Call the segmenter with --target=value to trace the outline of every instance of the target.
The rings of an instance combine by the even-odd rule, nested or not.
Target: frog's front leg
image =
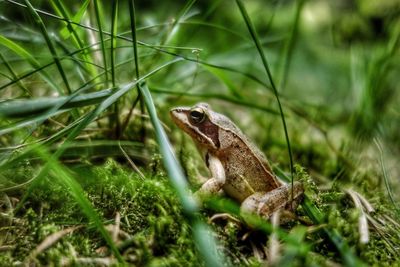
[[[291,184],[287,184],[277,188],[269,192],[257,192],[251,195],[244,200],[241,205],[241,214],[251,213],[259,215],[265,219],[269,219],[271,215],[275,212],[279,210],[286,210],[293,211],[298,205],[304,192],[303,185],[299,182],[295,182],[293,188],[293,203],[291,200]]]
[[[216,194],[220,191],[225,183],[226,178],[224,168],[221,162],[218,158],[208,154],[207,157],[207,162],[208,170],[209,168],[211,174],[211,178],[207,180],[195,194],[197,197],[205,195]]]

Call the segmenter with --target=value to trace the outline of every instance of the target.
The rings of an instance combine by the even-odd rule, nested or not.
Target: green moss
[[[120,234],[116,241],[119,250],[128,263],[138,266],[173,266],[180,265],[195,266],[202,265],[202,259],[197,253],[190,228],[182,214],[181,209],[167,178],[156,167],[153,175],[145,174],[144,178],[112,160],[108,160],[101,166],[85,165],[73,166],[73,172],[84,189],[86,195],[103,219],[105,225],[113,225],[117,212],[120,216]],[[91,225],[69,193],[59,184],[52,182],[51,178],[45,178],[34,187],[15,217],[11,226],[1,229],[7,235],[3,240],[3,245],[11,245],[16,248],[1,254],[0,261],[9,265],[26,260],[28,255],[44,240],[50,235],[68,227],[83,226],[57,241],[30,261],[45,265],[66,263],[81,265],[79,261],[74,262],[78,257],[97,258],[106,258],[111,255],[101,235]],[[354,251],[364,261],[373,266],[384,262],[389,266],[399,264],[395,249],[391,248],[391,244],[398,244],[399,236],[394,232],[395,227],[390,222],[378,232],[370,227],[370,242],[366,245],[359,245],[358,222],[359,212],[351,201],[337,185],[328,190],[320,190],[303,167],[296,166],[296,178],[304,183],[307,194],[325,216],[326,228],[334,229],[339,232]],[[269,236],[262,232],[256,231],[245,224],[225,219],[219,219],[211,223],[223,252],[227,255],[227,265],[244,266],[260,266],[260,261],[255,257],[254,249],[261,251],[265,249]],[[282,256],[280,263],[284,265],[290,262],[291,266],[314,265],[325,265],[329,261],[339,262],[340,257],[333,246],[324,235],[319,232],[308,233],[298,230],[298,242],[282,242]],[[292,222],[281,228],[293,237],[300,222]],[[378,207],[374,217],[390,214],[389,205],[384,203]],[[205,208],[204,215],[209,217],[216,212]],[[298,214],[304,217],[304,213],[300,207]],[[34,175],[32,171],[23,176]],[[382,232],[386,239],[382,239]]]
[[[190,229],[181,214],[180,206],[165,177],[159,175],[143,178],[129,170],[125,169],[114,161],[108,160],[104,166],[81,166],[74,170],[92,204],[103,217],[105,225],[112,223],[117,212],[121,215],[121,223],[120,227],[125,236],[117,241],[123,254],[135,265],[148,265],[163,263],[164,266],[172,266],[174,262],[186,263],[190,266],[197,265],[201,262],[194,247]],[[16,216],[20,223],[13,226],[12,230],[8,231],[9,236],[4,243],[16,245],[14,252],[2,255],[4,262],[10,262],[23,261],[35,247],[49,235],[72,225],[82,225],[85,226],[64,237],[38,256],[37,260],[39,264],[59,263],[64,259],[73,259],[73,253],[79,257],[96,257],[109,256],[108,251],[103,255],[97,251],[105,244],[99,234],[92,229],[86,218],[79,210],[76,204],[71,198],[66,190],[46,179],[37,185],[27,199],[23,209]]]

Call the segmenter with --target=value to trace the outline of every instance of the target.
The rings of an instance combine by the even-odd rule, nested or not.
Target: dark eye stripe
[[[218,127],[209,120],[205,120],[205,121],[197,126],[200,132],[204,135],[211,139],[212,143],[218,148],[220,147],[219,134]]]

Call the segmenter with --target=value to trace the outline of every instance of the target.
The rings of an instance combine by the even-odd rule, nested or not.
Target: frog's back
[[[268,192],[280,186],[281,184],[276,178],[267,160],[261,151],[249,141],[247,137],[230,120],[225,117],[223,120],[223,129],[219,132],[219,136],[221,147],[217,154],[223,165],[226,173],[226,183],[223,190],[229,195],[237,200],[242,201],[255,192]]]

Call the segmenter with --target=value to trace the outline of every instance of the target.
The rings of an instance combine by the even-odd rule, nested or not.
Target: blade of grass
[[[27,72],[22,75],[18,76],[16,80],[12,81],[0,86],[0,90],[2,90],[18,82],[23,79],[28,77],[36,73],[41,71],[55,63],[56,62],[52,61],[43,65],[37,65],[34,70],[30,71]],[[93,43],[95,44],[90,44],[85,47],[76,50],[64,55],[59,58],[62,60],[68,59],[71,60],[78,60],[73,57],[73,56],[84,51],[84,50],[98,45],[98,43]],[[58,90],[60,90],[49,77],[49,75],[43,71],[46,76],[44,76],[44,77],[46,81],[47,82]],[[86,84],[92,83],[99,78],[99,77],[104,75],[104,73],[99,73],[98,75],[94,77],[90,80],[86,82],[87,83],[83,86],[86,86]],[[102,67],[91,62],[85,62],[85,63],[93,65],[101,69],[103,69]],[[120,64],[117,65],[119,66],[124,64],[127,62],[123,62]],[[2,37],[0,34],[0,44],[2,40],[1,37]],[[59,39],[55,41],[59,42]]]
[[[42,76],[45,81],[56,91],[61,94],[62,94],[62,90],[59,88],[45,71],[41,71],[46,67],[52,65],[50,64],[52,63],[41,66],[39,62],[27,51],[24,48],[13,41],[1,35],[0,36],[0,44],[6,47],[22,58],[28,61],[30,64],[35,70],[31,72],[28,72],[24,77],[28,76],[32,73],[39,72]],[[12,84],[13,84],[19,81],[21,79],[17,79],[17,80],[12,81],[0,87],[0,91],[1,90]]]
[[[136,33],[137,29],[136,24],[136,20],[135,7],[134,0],[130,0],[129,3],[130,23],[132,40],[132,45],[134,56],[134,61],[135,69],[136,79],[139,79],[140,77],[139,64],[138,58],[137,39],[137,35]]]
[[[177,27],[180,23],[182,20],[182,19],[187,13],[194,4],[197,1],[195,0],[191,0],[187,1],[184,7],[180,12],[173,22],[170,32],[167,36],[164,42],[161,43],[163,44],[168,43],[173,37],[174,35],[177,31]]]
[[[29,125],[35,124],[35,126],[37,126],[42,122],[50,117],[58,115],[66,111],[67,110],[58,111],[60,110],[56,111],[51,110],[51,112],[47,112],[44,114],[37,116],[31,116],[27,118],[17,122],[9,124],[3,127],[0,127],[0,136],[16,131],[24,127],[31,126]],[[29,129],[29,131],[31,134],[33,129]]]
[[[27,6],[29,11],[35,22],[39,27],[45,40],[51,54],[64,83],[66,88],[66,94],[70,94],[72,91],[69,84],[66,73],[65,73],[62,65],[58,56],[55,48],[52,42],[48,32],[42,20],[29,1],[30,0],[25,0],[25,2]]]
[[[201,222],[198,216],[198,207],[190,192],[185,178],[183,172],[176,159],[169,141],[166,134],[159,121],[153,101],[150,92],[145,84],[140,84],[139,87],[143,95],[146,107],[156,135],[157,142],[160,147],[160,151],[164,165],[173,186],[176,191],[184,212],[192,226],[193,234],[199,251],[205,259],[206,266],[222,266],[223,260],[216,252],[218,249],[216,242],[213,237],[210,229],[205,224]]]
[[[34,74],[38,72],[42,75],[45,81],[49,84],[61,94],[62,94],[60,87],[55,85],[54,81],[50,77],[44,70],[46,68],[56,63],[53,61],[40,65],[40,63],[35,60],[33,56],[32,56],[16,43],[0,35],[0,43],[7,47],[13,51],[21,57],[25,57],[25,51],[29,57],[25,59],[36,69],[27,72],[21,75],[14,80],[5,84],[0,86],[0,91],[20,81],[25,78],[29,77]],[[64,55],[60,57],[60,60],[71,59],[69,60],[74,60],[73,56],[84,51],[85,50],[97,45],[98,44],[91,44],[87,46]],[[96,65],[91,62],[84,62],[90,64],[102,69],[101,66]],[[56,42],[60,42],[57,39]],[[93,82],[96,79],[92,79]],[[104,75],[102,74],[98,76]],[[95,78],[97,79],[97,75]]]
[[[110,51],[111,51],[110,55],[111,67],[111,77],[112,85],[114,88],[116,84],[115,81],[116,80],[115,73],[115,55],[116,39],[115,37],[117,33],[117,29],[118,11],[118,0],[114,0],[112,1],[111,24],[111,46]]]
[[[136,30],[137,32],[136,22],[135,5],[134,0],[130,0],[129,4],[130,23],[132,40],[132,45],[134,57],[134,63],[136,79],[139,79],[140,77],[139,61],[137,45],[137,37]],[[140,101],[141,114],[144,114],[144,106],[142,97],[138,85],[137,90],[138,93],[135,100],[133,101],[128,114],[122,124],[121,131],[121,136],[126,128],[129,122],[132,115],[134,109],[139,101]],[[141,116],[141,136],[144,137],[145,135],[144,118],[145,117]]]
[[[30,128],[29,131],[28,136],[34,132],[37,127],[41,124],[47,119],[53,116],[55,116],[68,110],[59,110],[64,106],[76,97],[78,96],[78,94],[90,89],[93,86],[87,86],[73,92],[70,96],[62,97],[62,101],[59,101],[44,113],[37,115],[33,115],[29,112],[30,116],[14,124],[10,124],[5,127],[0,127],[0,136],[13,131],[32,124],[35,124],[35,126]],[[28,106],[26,101],[17,101],[20,105],[13,108],[18,110]],[[32,100],[27,101],[37,101],[37,99]],[[0,106],[0,115],[1,113],[1,104]]]
[[[115,88],[116,84],[116,61],[115,56],[116,51],[115,47],[117,46],[117,40],[115,37],[117,34],[118,11],[118,0],[114,0],[112,1],[111,24],[111,43],[110,54],[111,60],[110,58],[111,64],[111,75],[112,87]],[[119,117],[119,108],[118,101],[116,101],[113,107],[113,111],[109,117],[109,125],[110,129],[115,129],[115,137],[119,139],[121,131],[121,126]]]
[[[113,91],[112,89],[105,89],[101,91],[76,96],[71,98],[71,96],[51,97],[47,97],[25,100],[13,100],[0,102],[0,113],[2,118],[11,118],[24,117],[36,114],[41,113],[54,107],[59,105],[59,109],[68,109],[78,107],[82,107],[99,103],[107,97],[111,95]]]
[[[285,117],[280,100],[278,91],[276,87],[265,55],[260,41],[245,7],[241,0],[236,0],[236,2],[250,34],[257,49],[268,77],[270,83],[274,93],[278,105],[284,131],[286,141],[288,150],[288,154],[290,162],[290,168],[292,188],[293,189],[294,167],[292,153],[291,148]],[[293,195],[293,191],[292,189],[292,197]]]
[[[188,216],[190,216],[197,211],[197,205],[192,197],[190,196],[187,181],[184,177],[183,173],[179,165],[178,165],[171,146],[165,133],[159,121],[154,105],[152,98],[148,89],[146,85],[138,85],[144,98],[147,110],[149,114],[156,136],[157,141],[160,147],[160,151],[163,156],[164,164],[173,185],[176,190],[181,203],[182,203],[184,213]]]
[[[78,11],[72,19],[70,14],[67,9],[60,0],[51,0],[50,3],[52,4],[53,8],[58,15],[63,17],[66,27],[59,32],[61,36],[64,40],[72,36],[72,42],[77,48],[82,50],[82,60],[86,62],[85,66],[89,73],[93,76],[97,76],[96,70],[91,63],[93,62],[89,56],[87,49],[82,49],[84,45],[76,30],[79,27],[75,24],[71,24],[70,21],[79,22],[85,13],[87,9],[87,7],[91,0],[86,0],[81,6]]]
[[[86,0],[79,8],[75,15],[71,18],[63,4],[60,0],[56,0],[57,4],[57,5],[60,9],[60,14],[64,14],[64,17],[67,23],[65,28],[60,31],[60,35],[65,39],[67,39],[72,35],[75,40],[76,38],[76,42],[80,44],[79,46],[81,49],[82,45],[81,39],[80,39],[76,30],[79,27],[75,24],[72,24],[67,21],[72,21],[76,23],[79,23],[83,17],[87,10],[87,8],[90,2],[90,0]]]
[[[11,75],[13,80],[17,80],[18,78],[17,74],[15,72],[12,67],[9,63],[4,57],[1,52],[0,54],[0,58],[1,60],[4,64],[8,70]],[[18,81],[17,84],[21,89],[27,96],[30,96],[31,94],[28,88],[24,85],[22,81]]]
[[[73,129],[79,125],[84,120],[85,116],[81,116],[81,117],[77,119],[73,122],[69,124],[64,128],[51,136],[45,139],[37,140],[17,146],[18,150],[6,151],[6,153],[4,153],[4,157],[0,157],[0,171],[9,169],[14,167],[18,167],[21,161],[26,160],[32,158],[35,150],[38,145],[50,145],[54,143],[58,140],[67,135],[71,133]],[[5,188],[0,188],[0,191],[7,191],[13,189]],[[30,179],[29,183],[33,181],[38,177],[36,175]],[[18,154],[14,156],[11,154],[14,153],[14,154],[18,151]],[[12,153],[6,154],[8,152],[12,152]],[[19,187],[18,185],[15,187]]]
[[[90,62],[84,59],[81,58],[84,56],[77,57],[71,56],[67,56],[73,54],[77,51],[71,52],[71,51],[69,47],[64,40],[59,40],[58,36],[54,36],[54,40],[56,45],[61,49],[62,53],[64,53],[64,56],[60,57],[60,60],[67,59],[68,61],[72,61],[75,65],[74,71],[75,70],[76,71],[76,75],[80,78],[80,82],[86,83],[87,78],[85,77],[90,76],[88,77],[94,76],[96,75],[91,75],[91,74],[88,68],[91,68],[98,67],[102,69],[101,67],[92,62]],[[77,78],[75,82],[79,83]],[[89,66],[90,64],[90,67],[86,67]],[[72,74],[71,72],[70,75]]]
[[[98,0],[94,0],[94,5],[95,15],[97,23],[98,31],[100,39],[101,48],[104,67],[105,71],[106,69],[105,76],[105,83],[107,88],[108,84],[109,81],[107,69],[108,69],[107,64],[107,55],[106,50],[104,37],[102,27],[103,21],[102,19],[104,16],[103,12],[101,12],[101,2],[98,2]]]
[[[40,68],[40,63],[25,49],[24,48],[8,38],[4,36],[0,35],[0,43],[4,46],[11,50],[16,54],[22,58],[28,61],[32,67],[36,68]]]

